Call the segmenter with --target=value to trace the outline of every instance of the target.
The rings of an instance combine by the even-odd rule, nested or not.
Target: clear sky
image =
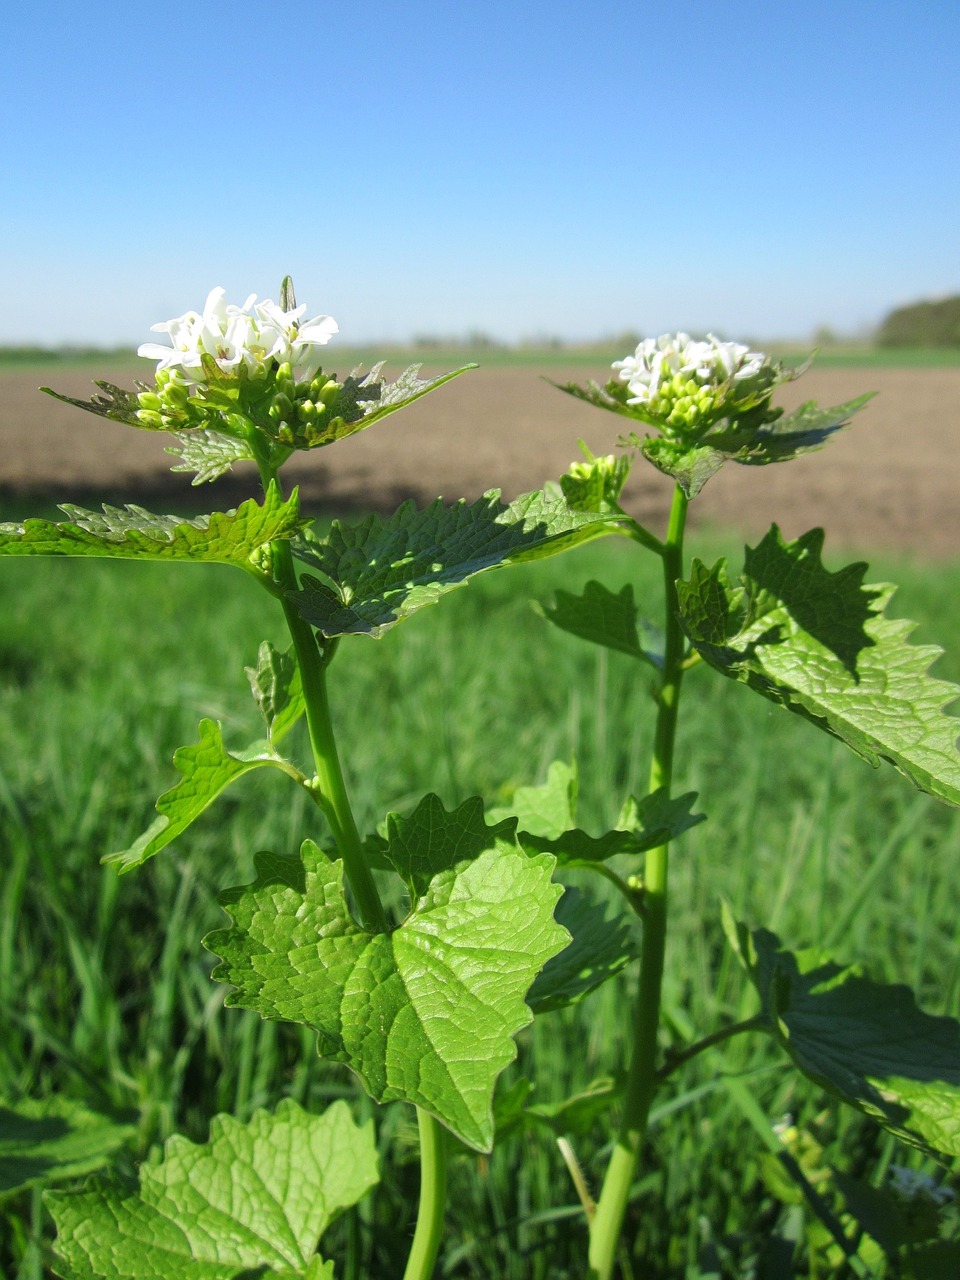
[[[891,306],[960,290],[960,9],[959,0],[688,0],[684,3],[486,0],[269,4],[118,0],[90,4],[10,1],[0,37],[0,281],[0,341],[130,343],[148,339],[149,324],[200,306],[214,284],[240,303],[249,292],[275,297],[281,276],[290,271],[309,312],[334,314],[346,342],[483,331],[508,340],[545,334],[581,340],[627,330],[714,329],[732,337],[806,336],[821,323],[847,333],[877,322]]]

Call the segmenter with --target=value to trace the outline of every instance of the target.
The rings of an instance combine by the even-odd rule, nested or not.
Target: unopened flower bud
[[[156,411],[160,410],[162,403],[160,397],[154,392],[139,392],[137,399],[141,409],[146,410]]]
[[[317,407],[310,399],[298,402],[297,409],[298,416],[301,422],[307,422],[317,418]]]
[[[320,392],[320,399],[325,406],[329,406],[335,399],[340,389],[340,384],[333,380],[328,380]]]

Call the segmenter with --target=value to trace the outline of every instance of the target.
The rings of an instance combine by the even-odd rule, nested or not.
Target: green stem
[[[291,596],[298,586],[290,544],[279,540],[272,545],[273,580],[279,590],[286,622],[294,645],[301,676],[308,729],[324,807],[361,920],[371,932],[386,933],[390,927],[364,853],[345,784],[331,718],[325,673],[333,652],[332,644],[322,651],[312,629],[299,613]],[[421,1153],[421,1196],[413,1244],[403,1280],[430,1280],[439,1249],[446,1193],[446,1152],[444,1132],[436,1119],[417,1108]],[[279,484],[276,467],[261,459],[260,470],[265,490],[271,481]]]
[[[643,934],[633,1056],[626,1089],[621,1125],[591,1226],[589,1258],[591,1280],[611,1280],[628,1199],[645,1135],[650,1108],[658,1086],[657,1041],[666,938],[669,844],[664,844],[648,851],[645,857]],[[679,486],[675,488],[667,535],[661,551],[665,597],[665,651],[648,791],[666,788],[668,796],[672,778],[674,745],[683,668],[683,636],[679,622],[676,583],[683,573],[683,536],[688,498]]]
[[[308,729],[321,797],[359,916],[366,927],[375,932],[387,932],[389,925],[364,853],[345,784],[331,718],[326,679],[327,657],[321,651],[312,629],[300,614],[292,598],[298,586],[290,543],[284,539],[271,544],[273,580],[279,589],[282,607],[295,650],[301,676]],[[279,484],[276,468],[264,459],[259,459],[261,477],[265,491],[271,482]]]
[[[417,1222],[411,1250],[402,1280],[430,1280],[433,1274],[441,1240],[446,1193],[446,1135],[440,1123],[426,1112],[417,1109],[420,1144],[420,1169],[421,1183]]]

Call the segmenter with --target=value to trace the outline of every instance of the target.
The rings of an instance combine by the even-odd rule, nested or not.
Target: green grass
[[[202,1140],[217,1110],[243,1116],[288,1094],[315,1108],[341,1095],[378,1120],[386,1184],[331,1234],[345,1280],[400,1273],[416,1198],[415,1123],[407,1108],[376,1109],[358,1094],[348,1073],[317,1060],[309,1032],[225,1008],[199,937],[223,921],[215,892],[250,878],[256,849],[290,849],[317,829],[315,811],[281,778],[255,776],[236,787],[188,834],[139,871],[120,879],[99,855],[126,846],[151,818],[153,799],[175,779],[169,758],[205,714],[223,721],[228,742],[240,745],[261,732],[242,672],[263,637],[283,642],[277,607],[240,573],[210,567],[11,561],[0,570],[0,987],[0,1095],[61,1091],[108,1109],[134,1110],[140,1135],[126,1167],[174,1131]],[[777,929],[791,946],[830,942],[842,958],[860,958],[875,977],[907,981],[930,1011],[960,1014],[954,864],[960,821],[889,769],[874,771],[837,744],[740,687],[698,668],[685,686],[677,787],[697,790],[709,820],[679,842],[674,856],[672,922],[665,995],[668,1037],[682,1043],[749,1009],[750,997],[722,942],[717,901],[724,894],[748,920]],[[645,671],[550,628],[533,613],[528,600],[597,577],[615,589],[631,578],[658,609],[657,566],[611,539],[557,560],[486,576],[377,641],[344,641],[332,672],[334,712],[359,825],[368,831],[389,809],[408,810],[430,789],[450,805],[476,793],[500,803],[519,785],[541,780],[553,758],[579,761],[582,824],[591,831],[613,823],[625,794],[644,785],[654,711]],[[696,1060],[662,1094],[629,1225],[657,1280],[711,1275],[703,1258],[721,1258],[717,1276],[745,1277],[785,1212],[764,1181],[761,1148],[721,1079],[737,1072],[773,1121],[790,1111],[841,1168],[870,1172],[894,1150],[871,1124],[829,1107],[755,1041],[741,1040]],[[548,1134],[509,1138],[490,1159],[456,1155],[442,1275],[503,1280],[558,1280],[582,1275],[584,1228],[564,1166]],[[626,979],[610,984],[578,1008],[544,1017],[520,1036],[520,1060],[504,1083],[529,1075],[538,1101],[555,1101],[623,1064]],[[879,564],[871,577],[904,581],[896,607],[953,650],[938,673],[960,680],[960,568]],[[47,1230],[35,1196],[8,1201],[0,1215],[0,1271],[16,1280],[40,1280]],[[573,1140],[588,1177],[597,1186],[610,1125],[603,1120]],[[707,560],[727,548],[712,534],[710,547],[690,547]],[[920,1159],[898,1148],[901,1164]]]

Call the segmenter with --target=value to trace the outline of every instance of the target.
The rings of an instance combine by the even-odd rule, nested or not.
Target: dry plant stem
[[[620,1128],[590,1230],[590,1280],[611,1280],[630,1189],[645,1136],[649,1112],[658,1085],[657,1040],[666,939],[669,844],[664,844],[646,852],[644,876],[645,890],[640,978],[635,1021],[634,1054],[627,1085]],[[688,498],[679,486],[675,488],[667,535],[661,551],[665,598],[665,651],[648,791],[671,787],[676,724],[683,669],[683,636],[679,623],[676,584],[683,571],[683,538]]]

